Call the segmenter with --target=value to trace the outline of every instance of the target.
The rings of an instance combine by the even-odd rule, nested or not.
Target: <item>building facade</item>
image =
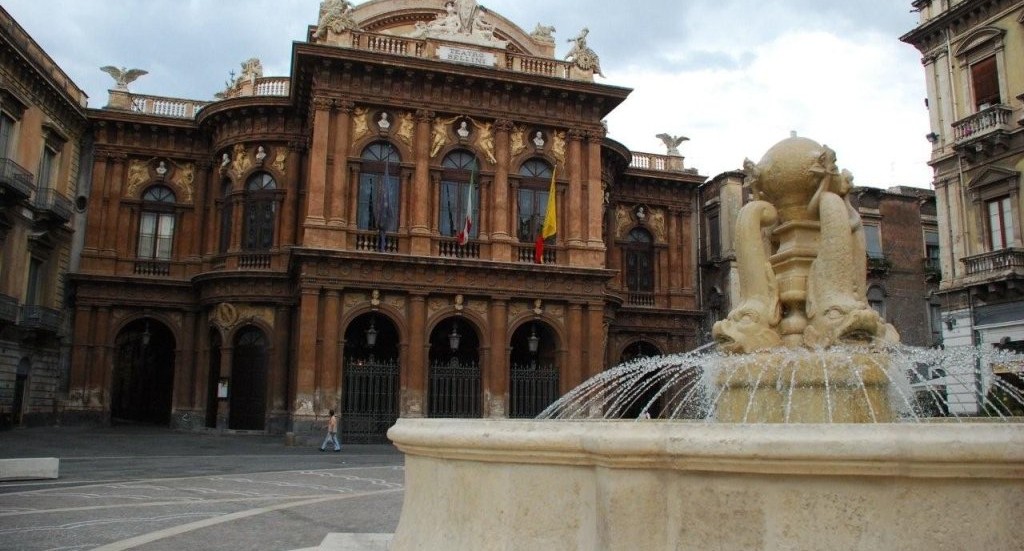
[[[70,344],[67,273],[72,268],[75,214],[71,199],[77,193],[82,155],[81,143],[87,127],[85,111],[86,96],[10,15],[0,7],[0,426],[51,423],[59,413],[60,403],[66,387]]]
[[[1022,174],[1024,170],[1024,2],[985,0],[917,0],[911,4],[920,14],[920,25],[900,39],[922,52],[931,125],[927,138],[933,145],[931,158],[940,231],[941,298],[943,341],[947,346],[988,345],[1024,352],[1024,252]],[[977,395],[990,385],[979,380],[971,388],[951,389],[950,406],[965,414],[977,411]],[[1002,375],[1020,377],[1009,366]]]
[[[341,433],[351,441],[380,439],[398,416],[531,417],[578,383],[626,358],[691,350],[700,340],[696,240],[696,189],[704,180],[678,156],[634,153],[606,136],[603,118],[629,95],[628,89],[594,83],[600,61],[580,32],[566,61],[555,58],[551,29],[540,26],[531,33],[471,1],[375,1],[357,5],[331,0],[324,2],[306,40],[293,45],[291,76],[264,77],[258,59],[244,62],[242,74],[211,102],[131,94],[125,85],[112,90],[107,108],[87,111],[93,144],[81,262],[73,277],[75,296],[71,371],[65,420],[131,419],[185,428],[309,432],[323,423],[330,408],[341,412]]]

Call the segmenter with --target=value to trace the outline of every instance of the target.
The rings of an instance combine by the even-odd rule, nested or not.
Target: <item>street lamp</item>
[[[531,326],[531,333],[527,340],[528,340],[528,349],[531,354],[536,354],[538,350],[539,346],[539,340],[540,340],[536,334],[535,326]]]
[[[451,350],[454,352],[458,350],[460,344],[461,336],[457,331],[457,325],[453,321],[453,327],[451,332],[448,337]]]
[[[375,320],[371,319],[371,323],[369,328],[365,331],[366,343],[367,347],[372,348],[375,346],[378,332],[375,328]]]
[[[142,347],[146,347],[150,344],[151,338],[151,334],[149,330],[148,318],[145,322],[145,326],[144,331],[142,334]]]

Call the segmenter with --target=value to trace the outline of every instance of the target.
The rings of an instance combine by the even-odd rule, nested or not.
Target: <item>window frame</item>
[[[1006,80],[1006,67],[1004,41],[1006,31],[995,27],[986,26],[976,30],[961,41],[954,51],[954,57],[957,61],[959,73],[958,81],[961,87],[961,93],[964,103],[969,103],[974,109],[973,114],[982,111],[983,98],[976,97],[975,93],[974,70],[976,65],[985,61],[990,58],[994,58],[994,67],[998,90],[999,100],[994,105],[1001,104],[1009,97]]]
[[[142,202],[137,235],[136,258],[144,260],[159,261],[168,261],[173,258],[174,248],[174,241],[177,223],[176,208],[176,195],[170,187],[162,184],[155,184],[146,188],[141,197]]]
[[[387,141],[376,141],[366,146],[362,151],[357,190],[356,205],[357,210],[356,219],[357,229],[363,231],[380,231],[381,229],[377,221],[378,209],[386,207],[375,205],[375,195],[381,191],[386,191],[387,205],[389,212],[387,224],[383,229],[385,233],[398,233],[401,220],[401,158],[397,147]],[[391,171],[392,166],[395,170]]]
[[[534,243],[542,228],[546,213],[552,175],[555,167],[543,158],[535,157],[522,162],[518,171],[519,183],[516,195],[516,237],[520,243]],[[529,205],[529,214],[524,216],[524,203]],[[547,239],[546,244],[558,238],[557,236]]]
[[[624,283],[628,291],[636,293],[654,293],[656,288],[657,262],[654,235],[643,227],[634,227],[627,234],[623,246],[623,265]],[[647,260],[646,269],[632,260]]]
[[[246,251],[253,251],[264,252],[273,249],[277,231],[277,215],[278,189],[276,179],[268,172],[260,170],[252,173],[246,180],[244,191],[243,208],[243,230],[242,249]]]
[[[480,199],[479,168],[481,164],[478,157],[468,150],[458,149],[447,154],[442,161],[441,180],[439,186],[438,230],[441,236],[455,238],[463,228],[467,206],[466,202],[467,190],[471,185],[472,204],[475,208],[471,211],[472,222],[469,239],[478,239],[480,230]]]

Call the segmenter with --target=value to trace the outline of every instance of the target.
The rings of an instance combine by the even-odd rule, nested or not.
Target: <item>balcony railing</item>
[[[1011,127],[1011,120],[1012,108],[1000,104],[989,107],[958,121],[954,122],[952,126],[956,144],[980,137],[997,130],[1009,131]]]
[[[238,268],[245,270],[266,270],[271,268],[272,262],[272,255],[269,253],[246,253],[240,255],[238,258]]]
[[[515,261],[519,263],[535,263],[535,245],[531,244],[517,244],[514,251],[515,257]],[[542,256],[542,264],[557,264],[558,255],[556,247],[545,246]]]
[[[961,260],[965,265],[967,275],[971,276],[991,274],[995,275],[996,273],[1012,269],[1019,269],[1024,270],[1024,249],[1020,248],[1009,248],[964,258]]]
[[[49,215],[61,222],[66,222],[70,220],[72,215],[72,206],[71,201],[51,188],[43,188],[36,191],[35,204],[36,208],[45,215]]]
[[[134,267],[134,274],[137,275],[162,277],[169,276],[171,272],[171,264],[167,261],[136,261]]]
[[[630,168],[645,170],[690,173],[696,173],[696,169],[684,169],[684,157],[676,155],[663,155],[639,152],[632,152],[632,159],[630,163]]]
[[[399,240],[397,236],[389,234],[385,234],[382,241],[378,232],[372,231],[361,231],[356,234],[356,251],[395,253],[399,251]]]
[[[10,323],[14,323],[18,321],[18,300],[14,297],[0,294],[0,322]]]
[[[456,239],[452,238],[443,238],[438,241],[439,252],[439,256],[449,258],[469,258],[476,259],[480,258],[480,246],[478,242],[470,241],[463,245],[459,245]]]
[[[34,189],[32,174],[9,158],[0,158],[0,193],[4,197],[10,197],[15,200],[20,200],[29,197]]]
[[[23,329],[35,330],[52,333],[58,332],[61,325],[61,314],[59,310],[35,305],[26,305],[22,307],[22,312],[20,324]]]
[[[651,307],[655,306],[655,296],[653,292],[649,292],[629,291],[627,297],[627,304],[631,306],[646,307]]]

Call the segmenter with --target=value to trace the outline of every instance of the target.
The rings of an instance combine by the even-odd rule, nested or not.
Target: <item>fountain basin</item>
[[[402,419],[389,432],[389,437],[406,456],[406,490],[401,517],[391,550],[525,550],[548,549],[628,550],[644,549],[791,550],[850,549],[855,550],[1024,549],[1019,533],[1019,516],[1024,507],[1024,425],[1012,423],[778,424],[740,424],[675,421],[551,421]]]

